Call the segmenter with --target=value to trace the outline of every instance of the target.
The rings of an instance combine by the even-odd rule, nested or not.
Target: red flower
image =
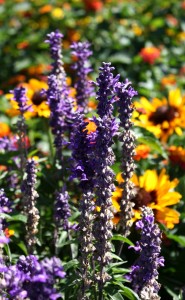
[[[102,1],[97,0],[91,1],[93,0],[83,0],[83,1],[85,5],[86,10],[94,11],[97,12],[95,11],[99,11],[103,8],[103,4]]]
[[[150,64],[154,64],[157,58],[158,59],[160,56],[160,50],[158,48],[154,47],[147,47],[143,48],[140,52],[141,53],[139,53],[143,60],[144,61],[149,63]]]

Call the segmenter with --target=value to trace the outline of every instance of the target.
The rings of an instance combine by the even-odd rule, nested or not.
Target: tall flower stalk
[[[95,249],[94,258],[100,267],[97,275],[96,273],[96,281],[98,284],[99,296],[99,300],[101,300],[103,296],[103,288],[104,284],[109,278],[108,274],[106,274],[105,269],[110,260],[109,253],[111,249],[111,245],[110,240],[112,236],[112,226],[113,228],[112,219],[113,215],[111,210],[112,202],[111,197],[112,193],[115,189],[114,182],[114,173],[111,168],[115,160],[115,157],[111,147],[113,143],[113,137],[116,133],[118,128],[116,121],[112,114],[113,110],[113,103],[115,100],[114,89],[118,81],[119,76],[114,77],[112,73],[114,69],[110,63],[103,63],[96,83],[95,83],[98,88],[96,100],[98,100],[98,110],[99,118],[95,118],[94,121],[97,127],[96,132],[96,139],[93,156],[94,160],[96,200],[97,209],[96,210],[96,219],[94,223],[93,233],[95,238]]]
[[[13,94],[13,100],[15,100],[17,102],[19,111],[20,111],[20,115],[16,125],[17,127],[17,131],[18,139],[17,144],[18,142],[18,148],[20,152],[20,169],[23,176],[23,172],[25,165],[27,157],[26,137],[26,127],[24,113],[32,108],[29,106],[27,104],[26,89],[23,87],[17,87],[19,88],[15,88],[13,91],[9,91]]]
[[[37,242],[36,235],[38,231],[39,213],[38,209],[36,207],[36,199],[38,196],[38,194],[35,189],[36,181],[36,165],[35,160],[31,159],[27,161],[25,173],[26,177],[23,181],[21,188],[23,194],[23,198],[24,212],[27,217],[26,230],[26,240],[28,252],[30,254],[32,254],[36,243]]]
[[[87,106],[89,98],[89,97],[93,95],[92,90],[93,92],[93,89],[88,80],[88,75],[92,70],[89,63],[88,58],[92,55],[92,51],[89,50],[90,46],[91,45],[87,42],[75,42],[71,45],[72,53],[73,57],[74,55],[75,61],[72,67],[76,72],[77,78],[75,85],[76,93],[76,98],[78,107],[83,113],[87,111]]]
[[[69,89],[66,82],[66,74],[63,65],[62,56],[62,52],[61,48],[63,35],[57,30],[47,35],[48,39],[44,42],[49,43],[50,47],[50,51],[51,57],[53,61],[52,65],[53,67],[51,73],[48,77],[48,85],[49,87],[47,92],[47,98],[51,113],[50,114],[50,125],[52,129],[52,132],[54,136],[54,143],[56,150],[56,156],[62,169],[63,165],[63,157],[62,152],[63,146],[67,144],[67,142],[64,137],[65,131],[69,129],[71,125],[73,117],[73,100],[69,94]]]
[[[132,208],[134,204],[131,200],[134,195],[134,189],[133,185],[131,181],[135,167],[134,160],[135,150],[135,138],[134,134],[132,130],[132,125],[131,119],[134,108],[132,103],[132,99],[137,93],[131,86],[127,79],[125,83],[119,83],[116,88],[118,99],[119,97],[118,105],[119,117],[120,121],[120,125],[123,129],[123,132],[120,134],[119,139],[122,144],[122,163],[121,165],[123,182],[122,185],[123,190],[121,202],[120,207],[121,205],[121,220],[122,232],[124,236],[128,236],[130,232],[131,222],[133,215]]]
[[[81,292],[79,296],[79,300],[86,299],[86,292],[92,284],[92,277],[91,273],[92,269],[91,261],[93,254],[94,249],[95,249],[93,245],[94,239],[92,231],[93,225],[95,204],[94,203],[94,181],[93,183],[94,171],[92,161],[92,153],[91,147],[94,141],[94,134],[89,134],[88,136],[86,127],[88,123],[83,121],[83,117],[80,112],[76,117],[74,129],[71,139],[72,159],[73,159],[72,176],[74,178],[79,178],[80,182],[80,186],[82,191],[79,208],[81,213],[79,223],[79,237],[81,257],[80,258],[80,274],[82,281]]]
[[[158,276],[158,269],[162,266],[164,266],[164,258],[160,256],[161,246],[161,232],[158,226],[155,222],[154,215],[151,208],[143,206],[142,211],[142,219],[136,223],[136,228],[141,231],[141,237],[140,241],[136,243],[136,246],[129,247],[134,249],[137,252],[141,254],[132,267],[132,271],[128,277],[134,290],[139,296],[143,300],[159,300],[160,298],[158,294],[161,285],[157,282]]]

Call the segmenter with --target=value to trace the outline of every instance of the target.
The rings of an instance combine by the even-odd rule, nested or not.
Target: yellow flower
[[[168,100],[165,98],[161,100],[157,98],[152,99],[152,102],[148,101],[145,97],[141,97],[140,102],[135,102],[136,111],[134,114],[134,124],[146,128],[154,134],[163,141],[166,142],[168,139],[174,132],[179,135],[182,135],[182,128],[185,128],[185,117],[184,119],[185,111],[185,97],[182,97],[179,89],[170,90]]]
[[[153,209],[156,221],[157,221],[167,226],[167,228],[172,229],[175,224],[179,223],[179,213],[175,210],[167,206],[176,205],[181,199],[181,194],[173,190],[179,184],[177,179],[170,181],[169,177],[166,172],[163,168],[159,175],[156,170],[148,170],[141,176],[134,175],[132,178],[132,182],[134,183],[135,187],[135,197],[131,200],[135,203],[134,210],[135,215],[134,220],[140,218],[140,208],[144,205],[152,208]],[[120,207],[118,206],[122,196],[122,190],[118,187],[113,194],[112,199],[114,208],[116,213],[119,213]],[[115,216],[118,217],[118,215]]]
[[[21,86],[25,87],[27,90],[26,94],[27,98],[28,99],[27,104],[32,106],[32,111],[29,111],[25,113],[25,118],[27,118],[27,119],[32,117],[37,116],[48,118],[50,114],[49,106],[46,102],[46,96],[42,95],[40,95],[40,93],[42,89],[46,89],[48,88],[47,84],[43,81],[40,81],[36,79],[30,79],[28,83],[22,83]],[[10,116],[14,116],[19,114],[18,107],[16,101],[12,100],[12,94],[6,94],[7,98],[10,99],[11,108],[7,110],[7,112]]]
[[[62,9],[58,7],[54,8],[51,12],[51,16],[55,19],[62,19],[64,17],[64,13]]]

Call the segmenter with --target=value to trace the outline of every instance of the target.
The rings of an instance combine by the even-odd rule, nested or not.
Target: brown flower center
[[[41,94],[41,90],[37,91],[33,94],[32,100],[33,104],[38,105],[40,105],[42,102],[47,100],[47,99],[46,95]]]
[[[149,117],[149,121],[151,121],[155,124],[160,124],[164,122],[164,121],[168,121],[168,122],[173,120],[178,114],[176,107],[165,105],[162,106],[158,107],[156,111]]]
[[[147,206],[148,204],[153,202],[156,203],[156,199],[157,197],[156,192],[155,190],[150,192],[148,192],[143,188],[136,187],[136,195],[132,200],[135,204],[134,208],[137,209],[138,209],[144,205]]]

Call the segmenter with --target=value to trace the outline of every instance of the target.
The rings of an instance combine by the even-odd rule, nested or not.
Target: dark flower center
[[[38,105],[40,105],[42,102],[47,100],[47,99],[46,95],[42,94],[41,95],[41,90],[37,91],[33,94],[32,100],[33,104]]]
[[[164,105],[159,107],[158,107],[156,111],[149,117],[149,121],[151,121],[155,124],[160,124],[164,122],[164,121],[168,121],[168,122],[173,120],[178,114],[178,113],[175,107],[166,105]]]
[[[148,192],[143,188],[136,187],[136,195],[132,200],[135,204],[134,209],[138,209],[144,205],[145,206],[149,205],[148,204],[153,202],[156,203],[156,199],[157,197],[156,192],[155,190],[150,192]]]

